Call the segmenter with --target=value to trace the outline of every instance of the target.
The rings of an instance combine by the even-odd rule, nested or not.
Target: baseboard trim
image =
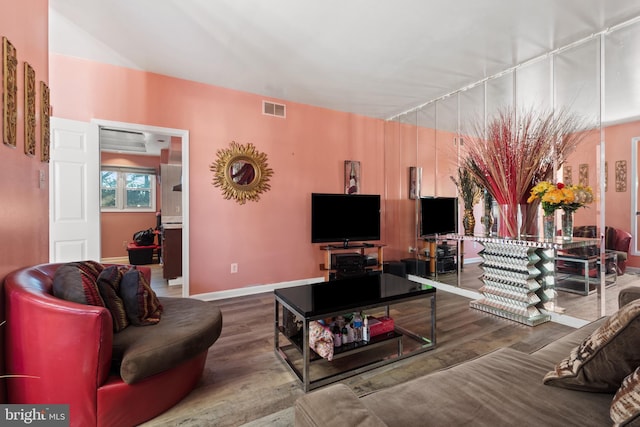
[[[318,277],[314,278],[304,279],[299,280],[269,284],[251,286],[235,289],[200,294],[190,295],[190,297],[206,301],[210,301],[251,295],[263,293],[272,292],[276,289],[285,288],[316,283],[320,283],[325,281],[325,277]]]
[[[419,283],[424,284],[430,285],[440,290],[462,296],[471,299],[477,299],[481,297],[481,293],[472,290],[464,289],[454,286],[446,284],[422,277],[413,275],[407,275],[408,279]]]

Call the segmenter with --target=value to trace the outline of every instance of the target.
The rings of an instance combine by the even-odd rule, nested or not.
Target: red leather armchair
[[[6,380],[8,403],[25,404],[69,404],[71,426],[133,426],[157,416],[175,404],[192,390],[202,374],[207,354],[206,350],[172,368],[129,385],[112,368],[113,323],[110,312],[104,307],[85,305],[59,299],[52,295],[52,279],[59,264],[45,264],[19,270],[8,275],[5,280],[6,320],[6,373],[34,376],[13,378]],[[151,271],[145,267],[138,267],[149,280]],[[203,301],[192,300],[202,305]]]
[[[624,274],[626,270],[627,259],[632,235],[626,231],[612,227],[606,226],[605,229],[605,249],[609,251],[614,251],[617,255],[617,271],[618,275]],[[581,226],[574,227],[573,237],[588,237],[593,238],[597,237],[597,227],[593,225]]]

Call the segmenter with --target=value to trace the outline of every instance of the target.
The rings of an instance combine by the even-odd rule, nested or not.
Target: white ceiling
[[[54,52],[249,92],[269,97],[379,118],[389,118],[493,75],[511,67],[640,15],[640,1],[632,0],[323,0],[50,0],[50,50]]]

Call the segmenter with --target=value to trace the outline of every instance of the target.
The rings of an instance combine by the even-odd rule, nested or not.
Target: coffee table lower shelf
[[[367,343],[352,343],[334,349],[333,361],[326,360],[310,349],[308,353],[309,361],[305,366],[303,352],[301,346],[302,340],[300,336],[291,337],[288,345],[281,345],[275,350],[278,355],[301,382],[306,392],[323,386],[391,363],[396,361],[434,348],[435,344],[426,338],[421,341],[422,345],[408,353],[404,354],[404,348],[403,339],[413,338],[409,335],[405,335],[394,329],[394,331],[374,337]],[[305,370],[307,371],[305,379]]]
[[[403,351],[402,340],[402,334],[396,331],[393,331],[372,337],[369,342],[357,342],[345,344],[339,347],[334,347],[333,360],[336,360],[346,356],[349,356],[362,351],[370,350],[381,345],[387,344],[390,340],[396,340],[398,350],[397,355],[401,356]],[[293,347],[302,354],[303,337],[301,332],[291,337],[287,337]],[[309,362],[311,363],[325,359],[310,348]],[[280,332],[284,334],[284,328],[280,326]]]

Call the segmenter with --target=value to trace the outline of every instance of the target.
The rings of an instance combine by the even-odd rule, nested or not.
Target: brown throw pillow
[[[62,299],[82,304],[100,306],[105,306],[104,302],[101,297],[97,285],[97,278],[104,267],[101,264],[94,261],[81,261],[68,263],[58,267],[54,275],[52,287],[53,295]]]
[[[600,392],[616,392],[625,377],[635,370],[640,364],[640,300],[636,300],[624,306],[609,318],[577,347],[572,350],[569,356],[561,361],[554,370],[546,374],[543,380],[544,384],[577,390]]]
[[[127,316],[131,324],[138,326],[157,324],[160,320],[162,310],[162,306],[154,291],[141,272],[137,268],[133,267],[124,273],[120,286],[120,297],[122,298]]]
[[[613,399],[610,409],[610,416],[616,427],[621,426],[636,425],[640,424],[640,367],[624,379],[621,386],[618,390]]]
[[[129,268],[125,266],[112,265],[104,269],[97,278],[97,285],[101,296],[106,306],[110,311],[113,321],[113,328],[114,332],[118,332],[127,327],[129,323],[123,302],[119,295],[120,286],[123,275]]]

